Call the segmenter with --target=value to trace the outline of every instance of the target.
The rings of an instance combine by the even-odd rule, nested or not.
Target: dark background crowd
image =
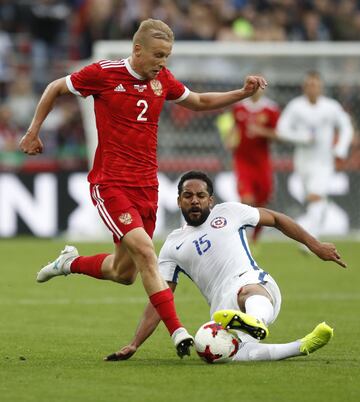
[[[312,0],[306,1],[284,0],[93,0],[16,0],[0,0],[0,168],[14,169],[27,163],[32,163],[32,168],[36,168],[36,159],[29,162],[17,149],[18,140],[29,124],[39,97],[48,82],[69,72],[69,68],[76,61],[91,58],[92,44],[98,40],[130,40],[141,21],[147,18],[158,18],[168,23],[175,32],[176,40],[207,41],[360,41],[360,0]],[[86,166],[86,150],[81,116],[74,96],[59,101],[44,125],[43,132],[46,143],[46,154],[49,158],[47,169],[70,168],[80,168]]]

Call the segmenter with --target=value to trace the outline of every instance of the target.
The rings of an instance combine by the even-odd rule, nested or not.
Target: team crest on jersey
[[[162,95],[162,85],[160,81],[156,79],[154,79],[150,81],[150,84],[152,89],[155,94],[155,95],[160,96]]]
[[[268,116],[264,113],[260,113],[256,118],[256,123],[261,125],[265,125],[268,121]]]
[[[214,229],[223,228],[225,225],[226,227],[227,222],[226,218],[222,217],[216,217],[210,222],[211,227],[216,228]]]
[[[136,88],[138,92],[142,93],[147,87],[147,85],[146,84],[142,85],[135,84],[134,86],[135,90]]]
[[[119,220],[122,224],[127,225],[131,224],[133,220],[131,214],[129,213],[124,213],[119,216]]]

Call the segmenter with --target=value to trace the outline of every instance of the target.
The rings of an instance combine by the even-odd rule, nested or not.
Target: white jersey
[[[256,226],[259,221],[259,213],[258,209],[240,203],[226,202],[215,206],[205,222],[197,227],[186,225],[179,229],[174,230],[167,238],[160,252],[159,259],[159,270],[165,280],[177,283],[179,273],[183,272],[192,279],[206,299],[209,305],[216,305],[233,281],[242,274],[248,271],[258,272],[258,283],[265,283],[268,274],[260,268],[252,257],[249,249],[245,231],[247,226]]]
[[[290,101],[282,113],[278,122],[277,129],[278,136],[282,139],[290,141],[296,144],[294,159],[295,168],[299,171],[309,169],[313,170],[317,166],[327,166],[333,169],[334,161],[334,156],[342,158],[346,158],[353,135],[353,130],[349,116],[337,101],[324,96],[319,97],[315,104],[310,103],[306,96],[300,96]],[[335,133],[338,129],[339,137],[336,145],[334,146]]]

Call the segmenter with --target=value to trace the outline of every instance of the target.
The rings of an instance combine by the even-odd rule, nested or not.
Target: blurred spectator
[[[47,0],[39,0],[32,3],[30,9],[31,20],[30,27],[32,38],[32,67],[33,79],[36,87],[41,91],[44,83],[50,80],[49,71],[51,68],[51,63],[56,60],[63,60],[66,52],[62,47],[62,41],[65,34],[66,34],[67,20],[70,14],[70,9],[63,1]]]
[[[122,1],[102,0],[83,0],[75,17],[74,26],[74,31],[73,33],[77,35],[78,49],[77,55],[78,53],[79,58],[84,59],[91,57],[92,49],[92,45],[95,41],[100,40],[109,39],[109,33],[111,29],[111,18],[115,10],[115,16],[116,14],[116,9],[115,7],[117,3],[122,4]],[[120,21],[115,18],[113,21],[120,25]]]
[[[16,79],[11,83],[9,90],[9,95],[7,100],[7,104],[13,115],[13,120],[17,125],[20,129],[24,130],[29,125],[29,121],[31,121],[33,115],[38,101],[38,96],[33,92],[31,79],[28,74],[24,73],[16,74]]]
[[[11,110],[7,105],[4,104],[0,106],[0,149],[3,151],[12,151],[17,149],[19,137],[19,131],[13,122]]]
[[[7,105],[3,104],[0,107],[0,168],[11,168],[17,166],[20,160],[23,160],[23,156],[21,154],[18,150],[18,142],[20,138],[20,132],[16,126],[13,122],[12,115],[10,108]]]
[[[75,166],[80,167],[78,166],[86,167],[87,157],[83,125],[82,122],[78,103],[76,99],[70,98],[60,100],[60,108],[62,117],[60,126],[58,127],[56,139],[57,143],[56,148],[58,151],[58,156],[59,160],[64,162],[68,165],[70,162]]]
[[[255,33],[253,39],[259,41],[286,41],[286,33],[284,29],[280,25],[276,25],[272,17],[271,13],[261,13],[257,18],[254,27]]]
[[[336,12],[332,13],[330,24],[332,31],[332,39],[337,40],[343,41],[354,40],[356,37],[359,38],[359,32],[360,31],[356,32],[355,23],[355,18],[359,7],[356,1],[350,0],[340,0],[337,5]]]
[[[12,43],[10,35],[6,31],[2,31],[1,22],[0,20],[0,102],[7,96],[8,86],[10,81],[12,77],[11,63],[12,51]]]
[[[291,35],[290,35],[292,39],[300,41],[326,41],[330,40],[330,33],[328,29],[324,24],[321,19],[320,14],[312,10],[309,10],[304,12],[302,19],[299,25],[295,26],[292,31]]]
[[[14,33],[18,30],[19,10],[17,3],[11,0],[2,0],[0,3],[0,23],[3,29],[10,33]]]
[[[189,13],[188,17],[192,31],[186,39],[199,40],[215,40],[218,27],[218,22],[213,10],[206,5],[199,2],[195,2],[190,5],[189,9]]]

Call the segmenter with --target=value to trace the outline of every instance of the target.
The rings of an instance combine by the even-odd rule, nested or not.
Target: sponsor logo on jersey
[[[151,87],[155,95],[160,96],[162,95],[162,85],[160,81],[156,79],[154,79],[150,81],[150,83]]]
[[[125,92],[126,90],[122,84],[119,84],[114,90],[114,91],[119,92]]]
[[[131,224],[133,220],[133,219],[130,213],[124,213],[119,216],[119,220],[122,224],[127,225]]]
[[[134,84],[134,88],[138,90],[138,92],[142,93],[147,87],[147,86],[145,83],[144,85]]]
[[[226,218],[222,217],[216,217],[211,221],[210,226],[216,229],[223,228],[225,225],[226,227],[227,222]]]
[[[179,250],[184,243],[183,241],[182,243],[177,246],[176,245],[176,250]]]

